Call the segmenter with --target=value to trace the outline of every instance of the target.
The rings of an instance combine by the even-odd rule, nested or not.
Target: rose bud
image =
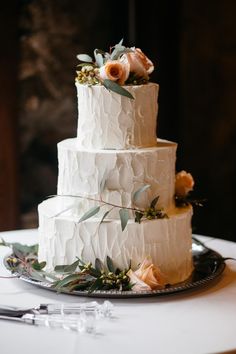
[[[114,61],[108,61],[105,65],[100,68],[99,73],[101,79],[103,80],[108,79],[116,82],[121,85],[125,85],[124,84],[127,79],[129,75],[129,64],[127,63],[123,63],[117,60],[112,60]]]
[[[180,172],[176,174],[175,183],[175,194],[179,197],[183,197],[187,196],[188,193],[193,190],[194,182],[194,180],[191,174],[183,170],[183,171]]]

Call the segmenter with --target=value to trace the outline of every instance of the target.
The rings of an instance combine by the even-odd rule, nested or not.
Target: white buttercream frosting
[[[190,276],[193,268],[191,246],[191,226],[192,208],[176,209],[174,205],[176,144],[156,138],[156,123],[158,107],[157,101],[159,85],[150,83],[145,85],[124,87],[134,96],[134,100],[109,91],[100,85],[89,87],[77,83],[79,117],[78,122],[78,137],[62,141],[58,145],[59,173],[58,178],[58,192],[61,196],[49,199],[39,205],[39,261],[47,261],[47,270],[52,270],[56,265],[72,263],[78,257],[87,262],[95,262],[96,257],[105,263],[106,257],[110,256],[117,267],[123,269],[128,267],[131,259],[133,270],[148,256],[152,257],[153,263],[160,267],[170,284],[181,282]],[[115,208],[100,225],[102,215],[111,207],[107,203],[125,207],[135,207],[145,210],[156,196],[160,196],[156,207],[163,208],[169,217],[164,219],[143,221],[139,224],[134,222],[134,215],[130,214],[130,220],[122,233],[118,212],[120,208]],[[96,216],[79,223],[81,216],[93,206],[102,205],[101,200],[106,202]],[[140,197],[134,206],[132,202],[134,192],[147,183],[151,186]]]
[[[78,146],[77,139],[70,139],[62,141],[58,145],[59,172],[58,181],[58,194],[60,195],[93,197],[95,199],[101,199],[114,204],[128,207],[132,206],[132,197],[135,191],[147,183],[150,187],[145,193],[141,194],[135,206],[137,206],[144,209],[149,206],[152,200],[159,195],[158,206],[167,210],[173,207],[173,199],[175,184],[175,174],[176,144],[168,141],[158,140],[156,147],[132,150],[81,150]],[[85,199],[83,204],[84,212],[88,210],[94,203]],[[114,217],[114,213],[110,215]]]
[[[84,261],[94,263],[96,258],[98,258],[105,263],[106,257],[110,255],[116,266],[122,269],[127,268],[131,259],[133,270],[143,261],[146,256],[151,256],[154,264],[158,265],[166,277],[168,282],[172,284],[183,281],[191,274],[193,267],[192,263],[191,244],[191,224],[192,208],[177,209],[170,214],[168,219],[163,219],[144,221],[139,224],[130,220],[125,230],[122,233],[120,220],[108,220],[102,223],[99,228],[100,219],[92,218],[78,224],[78,218],[69,212],[65,215],[54,216],[56,211],[60,209],[60,200],[57,198],[52,198],[39,205],[39,261],[47,261],[47,270],[52,270],[57,264],[70,264],[78,257]]]
[[[123,86],[127,90],[133,95],[134,99],[127,98],[116,93],[108,90],[102,85],[89,86],[76,83],[78,98],[78,143],[81,148],[94,149],[122,149],[156,146],[156,130],[158,107],[158,102],[157,104],[159,86],[153,83],[149,83],[145,85],[129,86]]]

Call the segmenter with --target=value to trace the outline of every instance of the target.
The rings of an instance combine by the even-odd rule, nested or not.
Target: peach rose
[[[189,192],[193,190],[194,182],[194,180],[191,174],[183,170],[183,171],[180,172],[176,174],[175,183],[175,192],[177,196],[181,197],[185,197]]]
[[[128,277],[129,276],[131,284],[133,284],[132,290],[137,291],[150,291],[152,290],[150,286],[137,277],[137,276],[133,270],[132,272],[131,268],[127,273]]]
[[[150,59],[148,59],[146,55],[138,48],[134,48],[136,49],[132,52],[127,53],[122,56],[120,60],[125,63],[129,63],[130,67],[130,72],[134,73],[137,77],[143,77],[144,79],[148,79],[148,75],[152,73],[154,69],[154,66]]]
[[[133,288],[135,291],[137,287],[138,287],[141,291],[140,287],[143,288],[142,290],[148,290],[148,288],[144,288],[144,284],[149,287],[149,290],[153,290],[155,289],[162,288],[165,284],[164,276],[163,275],[158,267],[153,264],[150,258],[145,258],[141,265],[140,266],[135,272],[131,273],[131,275],[130,279],[132,284],[135,284]],[[128,276],[130,276],[128,271]]]
[[[124,63],[117,60],[112,60],[114,61],[107,61],[105,65],[100,68],[99,73],[101,79],[103,80],[108,79],[116,82],[121,85],[125,85],[124,84],[127,79],[129,75],[130,69],[129,63]]]

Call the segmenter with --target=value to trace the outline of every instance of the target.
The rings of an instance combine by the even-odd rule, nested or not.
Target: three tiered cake
[[[135,270],[146,257],[150,257],[153,264],[160,268],[165,277],[165,282],[171,284],[181,282],[190,276],[193,269],[191,247],[191,228],[192,206],[177,208],[174,201],[176,180],[175,165],[177,144],[172,142],[156,138],[156,124],[158,108],[158,84],[147,83],[152,63],[141,51],[134,48],[128,50],[119,43],[122,48],[117,56],[107,59],[106,54],[101,64],[101,55],[98,51],[96,60],[101,65],[93,64],[88,56],[80,56],[87,62],[82,65],[76,82],[78,97],[78,137],[59,142],[58,147],[59,173],[58,178],[58,195],[45,201],[39,205],[39,260],[47,261],[47,269],[52,270],[56,265],[72,263],[78,257],[84,261],[94,264],[97,257],[104,263],[108,255],[119,269],[129,268],[131,261],[131,268]],[[142,76],[134,73],[135,55],[146,70]],[[132,82],[129,74],[133,75]]]

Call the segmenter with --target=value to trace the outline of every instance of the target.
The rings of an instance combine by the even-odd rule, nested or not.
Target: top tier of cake
[[[158,107],[158,97],[159,85],[154,83],[149,83],[144,85],[130,86],[125,86],[125,89],[131,93],[134,99],[122,96],[114,92],[107,90],[104,86],[100,85],[89,86],[76,83],[78,98],[78,110],[79,114],[78,125],[78,147],[85,149],[130,149],[150,147],[156,146],[156,131]]]

